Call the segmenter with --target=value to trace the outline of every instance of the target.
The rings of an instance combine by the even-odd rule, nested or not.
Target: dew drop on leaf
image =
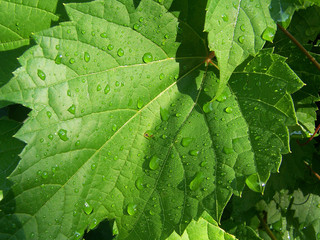
[[[141,26],[139,25],[141,24],[137,23],[133,25],[133,29],[135,30],[139,30]]]
[[[41,175],[42,178],[44,179],[48,178],[48,172],[47,171],[43,171]]]
[[[143,22],[144,20],[143,16],[142,18],[141,16],[139,19],[139,22]]]
[[[100,37],[105,38],[107,38],[107,34],[108,33],[104,32],[100,34]]]
[[[61,129],[58,131],[58,135],[61,140],[66,141],[70,138],[67,137],[67,130],[63,129]]]
[[[80,140],[78,140],[75,142],[75,146],[79,146],[80,144]]]
[[[98,84],[97,87],[97,91],[100,91],[102,89],[100,84]]]
[[[231,107],[227,107],[226,109],[225,107],[225,112],[228,113],[232,113],[233,109]]]
[[[163,121],[167,121],[169,119],[170,115],[169,111],[167,109],[160,107],[160,114],[161,118]]]
[[[189,153],[191,156],[197,156],[199,153],[199,151],[197,150],[190,150]]]
[[[73,64],[75,61],[74,57],[73,59],[72,57],[69,61],[70,64]]]
[[[55,63],[57,64],[61,64],[63,55],[62,54],[58,54],[55,59]]]
[[[160,160],[157,156],[153,156],[153,158],[152,156],[149,162],[149,168],[152,170],[157,170],[159,168],[160,164]]]
[[[117,52],[117,54],[120,58],[121,57],[124,55],[124,50],[121,48],[119,48]]]
[[[241,31],[245,32],[243,31],[245,31],[245,25],[243,23],[240,27]]]
[[[183,147],[188,147],[193,140],[193,138],[187,137],[183,138],[182,137],[181,144]]]
[[[191,182],[189,186],[192,191],[194,191],[198,189],[205,178],[203,173],[201,172],[197,172],[195,177],[194,178]]]
[[[138,190],[142,190],[144,187],[143,182],[141,177],[137,178],[137,180],[135,181],[135,185]]]
[[[207,102],[207,103],[203,105],[203,110],[205,113],[209,113],[213,111],[213,107],[212,102]]]
[[[160,81],[161,80],[164,79],[165,76],[162,72],[159,76]]]
[[[129,203],[127,206],[127,213],[131,216],[135,215],[137,211],[137,204],[133,203]]]
[[[145,63],[149,63],[149,62],[153,61],[153,57],[151,53],[149,51],[147,54],[146,52],[143,56],[143,60]]]
[[[228,16],[226,14],[222,14],[221,16],[223,20],[223,21],[227,22],[228,20]]]
[[[84,53],[84,58],[85,62],[89,62],[90,60],[90,54],[87,52]]]
[[[104,90],[105,95],[106,94],[110,92],[110,88],[109,84],[107,84]]]
[[[96,164],[94,162],[91,166],[91,170],[95,170],[96,168]]]
[[[140,109],[142,108],[144,104],[143,105],[143,101],[139,98],[137,102],[137,108]]]
[[[68,108],[68,110],[71,114],[75,114],[75,112],[76,108],[74,104],[72,105]]]
[[[38,77],[42,80],[45,80],[46,79],[46,75],[45,74],[42,70],[38,69],[37,72]]]
[[[224,93],[221,94],[221,95],[217,97],[217,101],[220,102],[224,102],[227,98],[226,94]]]
[[[50,111],[46,111],[48,112],[46,113],[49,119],[50,118],[52,117],[52,113]]]
[[[110,51],[114,49],[114,46],[111,44],[110,43],[107,47],[109,51],[110,49]]]
[[[275,29],[268,27],[264,30],[264,31],[262,35],[262,39],[267,40],[265,41],[273,42],[273,40],[275,33]]]
[[[84,203],[83,211],[88,215],[92,213],[93,209],[91,205],[87,202]]]
[[[242,43],[244,42],[245,37],[244,36],[240,36],[238,39],[239,42]]]
[[[48,137],[50,140],[53,140],[53,134],[49,134]]]
[[[151,216],[155,215],[155,212],[152,210],[150,210],[149,213]]]

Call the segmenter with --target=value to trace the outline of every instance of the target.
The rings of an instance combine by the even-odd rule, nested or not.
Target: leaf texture
[[[244,186],[245,179],[252,174],[258,174],[262,183],[267,180],[271,171],[277,171],[281,158],[281,154],[289,151],[287,126],[297,123],[290,94],[302,87],[302,82],[286,65],[283,58],[268,50],[249,60],[235,72],[220,98],[211,105],[209,111],[204,111],[203,106],[212,99],[220,85],[216,70],[203,64],[206,54],[205,35],[202,30],[205,15],[204,8],[206,1],[186,1],[158,2],[143,0],[139,2],[101,0],[88,3],[66,5],[71,21],[35,35],[37,45],[26,52],[19,60],[22,66],[16,71],[13,79],[0,90],[0,99],[23,104],[33,110],[16,137],[27,143],[18,167],[10,177],[15,184],[12,188],[12,194],[1,202],[2,221],[7,223],[2,232],[3,236],[21,239],[37,238],[78,239],[104,219],[115,219],[119,232],[118,239],[165,239],[175,232],[182,235],[191,220],[199,218],[205,210],[218,222],[221,217],[222,211],[233,193],[240,194]]]
[[[2,0],[0,3],[0,51],[4,51],[14,49],[29,44],[30,40],[30,34],[50,27],[51,21],[57,21],[58,17],[54,14],[58,0],[53,0],[49,1],[43,0],[30,0],[26,1],[20,0]]]

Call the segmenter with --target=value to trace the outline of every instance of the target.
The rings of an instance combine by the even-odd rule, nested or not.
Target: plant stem
[[[310,55],[310,54],[290,33],[280,25],[278,24],[277,24],[280,29],[289,37],[291,41],[295,43],[297,46],[309,59],[318,69],[319,71],[320,69],[320,65],[315,58]]]
[[[305,164],[314,175],[319,181],[320,179],[320,175],[314,171],[311,167],[308,162],[304,161]]]
[[[320,129],[320,124],[319,124],[316,129],[312,136],[304,143],[300,143],[298,139],[297,142],[300,146],[301,146],[305,145],[311,141]]]
[[[260,222],[268,235],[272,240],[277,240],[277,239],[274,235],[265,221],[260,215],[259,213],[258,215],[258,219],[259,217]]]

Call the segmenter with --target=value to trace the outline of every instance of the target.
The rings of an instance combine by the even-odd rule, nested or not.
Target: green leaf
[[[211,51],[214,51],[217,58],[220,70],[220,84],[216,94],[216,98],[221,94],[235,68],[239,65],[250,55],[256,55],[265,43],[265,39],[271,41],[276,31],[276,26],[270,15],[268,7],[270,3],[270,0],[266,1],[236,1],[238,2],[209,0],[207,4],[207,11],[205,25],[205,31],[209,32],[208,37],[209,47]]]
[[[58,0],[53,0],[49,1],[45,0],[31,0],[27,1],[9,0],[2,0],[0,3],[0,10],[1,8],[0,17],[0,51],[15,49],[25,45],[29,45],[30,39],[30,34],[50,27],[51,21],[57,21],[58,17],[54,14]]]
[[[288,27],[295,12],[296,11],[300,9],[304,9],[312,5],[310,1],[302,0],[272,0],[269,9],[270,9],[270,13],[273,19],[277,22],[281,23],[281,24],[284,28]]]
[[[34,35],[37,45],[26,52],[19,60],[22,66],[10,82],[0,89],[0,99],[20,103],[32,109],[30,116],[16,136],[27,144],[18,167],[9,178],[16,184],[11,189],[12,195],[4,199],[1,208],[12,215],[1,216],[7,224],[3,231],[7,236],[19,238],[61,238],[78,239],[89,229],[105,219],[114,219],[119,232],[118,239],[148,239],[151,235],[156,239],[165,239],[175,231],[180,235],[191,221],[200,217],[205,210],[219,223],[223,210],[233,193],[240,194],[249,175],[257,173],[262,181],[266,182],[271,172],[278,169],[282,153],[289,153],[289,138],[287,126],[297,124],[290,94],[299,89],[303,84],[285,63],[283,58],[267,50],[240,67],[231,78],[228,86],[211,106],[214,111],[203,112],[202,107],[215,96],[219,83],[214,67],[204,67],[203,60],[206,54],[205,35],[201,29],[206,1],[193,2],[188,10],[186,2],[159,2],[143,0],[137,4],[127,1],[106,0],[79,4],[69,4],[67,8],[71,21]],[[144,61],[145,53],[152,55],[152,61]]]
[[[300,49],[295,45],[285,36],[281,37],[279,36],[280,40],[277,40],[277,48],[274,50],[279,54],[288,58],[287,62],[289,65],[301,79],[306,85],[301,89],[297,92],[293,94],[293,98],[295,105],[296,112],[298,120],[299,128],[297,129],[291,129],[293,130],[292,134],[296,134],[300,135],[303,133],[308,136],[314,132],[315,128],[316,115],[316,111],[319,107],[314,103],[320,100],[318,93],[320,89],[320,76],[319,71],[306,56],[302,53]],[[309,53],[319,62],[320,60],[320,54]],[[307,45],[305,46],[308,50],[312,47]]]
[[[10,182],[6,179],[16,167],[20,159],[18,155],[22,150],[24,146],[22,142],[12,137],[16,132],[20,128],[21,124],[17,122],[8,119],[2,118],[0,120],[0,144],[1,148],[0,153],[0,190],[8,190],[10,187]]]
[[[236,239],[235,237],[227,233],[222,229],[218,226],[218,225],[211,217],[206,214],[204,214],[204,216],[199,218],[198,221],[192,220],[185,230],[183,234],[180,236],[175,232],[171,234],[172,235],[166,239],[168,240],[199,240],[197,239],[206,240],[229,240]]]
[[[297,11],[294,15],[290,26],[288,30],[289,31],[293,34],[296,39],[302,44],[306,44],[309,40],[314,41],[320,32],[320,28],[319,24],[320,20],[320,7],[316,6],[312,6],[304,10]]]

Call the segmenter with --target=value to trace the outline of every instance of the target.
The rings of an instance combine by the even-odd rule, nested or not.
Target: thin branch
[[[266,222],[261,216],[262,215],[258,214],[258,218],[259,218],[261,224],[265,230],[265,231],[272,240],[277,240],[277,239],[272,232]]]
[[[320,124],[319,124],[312,136],[304,143],[300,143],[298,139],[297,142],[300,146],[301,146],[305,145],[311,141],[320,129]]]
[[[297,46],[309,59],[318,69],[319,71],[320,69],[320,65],[315,58],[311,56],[309,52],[292,36],[288,31],[281,26],[282,25],[277,24],[280,29],[289,37],[292,42],[294,42]]]
[[[312,169],[309,163],[305,161],[304,162],[304,163],[314,175],[319,181],[320,179],[320,175]]]

